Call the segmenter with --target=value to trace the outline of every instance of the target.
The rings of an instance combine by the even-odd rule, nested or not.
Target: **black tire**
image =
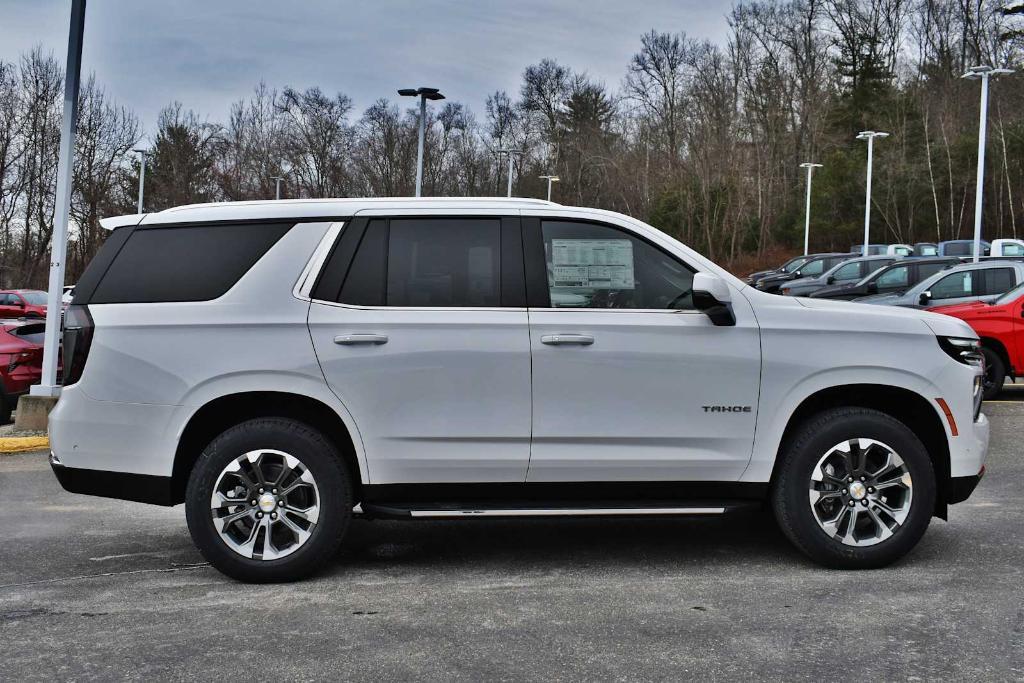
[[[1006,374],[1006,368],[1001,356],[997,352],[990,348],[986,347],[982,347],[981,351],[985,360],[985,374],[983,380],[983,396],[984,400],[990,400],[995,398],[1002,392]]]
[[[795,546],[814,561],[829,567],[844,569],[868,569],[886,566],[902,557],[917,544],[927,529],[935,507],[936,481],[932,462],[922,443],[910,429],[889,415],[871,409],[850,407],[831,409],[816,414],[800,425],[783,446],[772,489],[772,506],[781,529]],[[827,533],[818,523],[809,500],[811,476],[821,458],[837,444],[856,438],[873,439],[889,446],[899,455],[912,479],[913,491],[906,519],[887,539],[870,546],[847,545]]]
[[[242,423],[223,432],[210,443],[198,459],[191,473],[186,492],[186,519],[193,541],[205,559],[224,574],[245,582],[260,583],[297,580],[314,573],[336,554],[349,525],[353,504],[352,483],[346,467],[335,446],[318,431],[299,421],[282,418],[259,418]],[[295,455],[313,476],[319,491],[319,519],[308,538],[295,552],[275,560],[254,559],[240,555],[227,545],[214,526],[210,503],[214,488],[224,468],[247,452],[262,449],[271,449]]]
[[[9,424],[12,420],[12,415],[17,399],[13,399],[5,393],[0,393],[0,425],[4,425]]]

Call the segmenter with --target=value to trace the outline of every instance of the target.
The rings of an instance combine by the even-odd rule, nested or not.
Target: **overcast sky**
[[[134,109],[150,132],[160,108],[175,99],[212,120],[224,120],[232,102],[247,96],[262,78],[270,87],[318,85],[329,92],[341,91],[353,98],[357,113],[380,96],[394,98],[397,87],[426,85],[440,88],[449,98],[464,102],[480,117],[486,95],[501,88],[516,97],[523,67],[548,56],[617,88],[642,34],[652,28],[720,41],[725,37],[728,0],[469,0],[271,1],[261,0],[90,0],[87,11],[83,74],[93,73],[117,101]],[[0,60],[12,60],[38,43],[64,60],[71,0],[0,0]]]

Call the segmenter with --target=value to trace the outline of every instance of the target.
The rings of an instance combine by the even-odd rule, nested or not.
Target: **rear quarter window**
[[[76,293],[75,303],[131,303],[205,301],[217,298],[227,292],[289,229],[293,224],[259,224],[204,225],[181,227],[142,227],[133,229],[124,239],[116,240],[111,237],[83,275]],[[92,292],[84,292],[82,284],[93,279],[97,281]],[[102,274],[89,272],[94,266],[106,269]],[[107,248],[116,249],[116,254],[102,254]]]

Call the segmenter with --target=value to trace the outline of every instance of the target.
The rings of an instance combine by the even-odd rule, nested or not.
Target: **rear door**
[[[365,447],[371,483],[524,482],[529,459],[531,409],[529,336],[525,297],[519,217],[496,215],[447,215],[420,211],[415,215],[365,214],[346,225],[312,292],[308,327],[328,384],[351,413]]]
[[[533,374],[533,441],[528,482],[671,481],[735,481],[743,474],[751,455],[759,387],[760,363],[759,331],[746,298],[734,292],[735,327],[717,327],[692,305],[690,289],[695,268],[653,243],[620,226],[592,221],[524,218]]]

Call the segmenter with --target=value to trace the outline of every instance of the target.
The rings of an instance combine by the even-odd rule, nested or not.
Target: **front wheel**
[[[936,482],[932,463],[922,443],[910,429],[886,413],[863,408],[840,408],[823,411],[800,426],[784,447],[772,492],[773,507],[781,529],[798,549],[820,564],[835,568],[860,569],[883,567],[900,558],[916,545],[928,527],[935,506]]]
[[[193,469],[186,492],[186,519],[196,547],[215,568],[236,579],[252,582],[290,581],[312,574],[336,553],[349,522],[352,508],[352,484],[337,449],[318,431],[300,422],[281,418],[260,418],[241,423],[218,436],[206,448]]]
[[[982,347],[981,351],[984,357],[985,365],[985,371],[983,379],[983,398],[986,400],[994,399],[1002,391],[1006,373],[1005,365],[1000,355],[993,350],[987,347]]]

